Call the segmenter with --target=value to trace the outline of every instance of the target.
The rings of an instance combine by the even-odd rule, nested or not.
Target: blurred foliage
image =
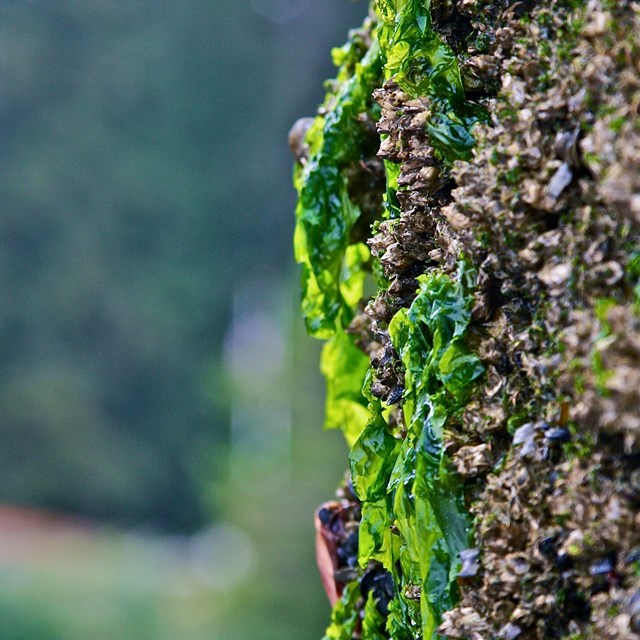
[[[52,569],[0,565],[0,639],[164,638],[319,638],[328,610],[313,558],[313,508],[330,493],[343,472],[340,438],[328,439],[317,429],[321,421],[320,377],[310,372],[319,354],[291,318],[296,286],[290,276],[294,197],[286,138],[289,125],[302,114],[313,112],[321,99],[320,81],[332,73],[328,50],[366,10],[364,4],[337,0],[252,0],[240,3],[150,0],[125,4],[111,0],[54,0],[49,2],[0,0],[0,191],[0,289],[0,503],[29,504],[162,533],[146,534],[133,557],[121,554],[117,537],[98,534],[89,559],[74,548],[60,555]],[[276,274],[278,304],[264,311],[287,340],[283,364],[272,382],[257,390],[229,370],[229,326],[238,314],[233,301],[246,281],[265,271]],[[238,583],[211,586],[158,573],[174,534],[180,538],[200,530],[212,518],[234,524],[247,539],[253,556],[252,570]],[[268,401],[285,402],[289,429],[277,456],[242,447],[232,424],[238,408]],[[275,291],[264,290],[260,304]]]
[[[3,567],[0,582],[0,614],[3,624],[0,636],[4,640],[78,640],[89,637],[96,640],[107,640],[116,637],[125,640],[172,640],[183,637],[204,640],[211,638],[218,610],[216,606],[216,590],[199,580],[189,562],[189,557],[175,541],[149,538],[129,539],[113,534],[100,534],[87,541],[75,541],[78,546],[72,555],[65,553],[34,565]]]
[[[315,567],[313,540],[313,507],[323,501],[344,470],[345,447],[338,433],[327,434],[318,429],[323,402],[318,393],[320,374],[309,372],[310,362],[318,357],[317,345],[303,339],[302,323],[293,326],[291,340],[296,347],[287,358],[288,366],[278,381],[291,401],[291,417],[296,429],[292,432],[287,465],[277,458],[261,459],[255,454],[232,453],[234,470],[225,481],[209,488],[217,495],[225,520],[194,536],[134,533],[85,529],[81,520],[79,530],[38,539],[32,532],[25,541],[12,539],[10,527],[0,526],[0,611],[2,640],[67,640],[120,638],[134,640],[218,639],[230,640],[320,637],[330,609]],[[291,279],[288,305],[280,305],[278,322],[286,325],[287,309],[290,317],[295,304]],[[248,387],[238,401],[256,400],[256,392]],[[229,531],[216,546],[214,533],[220,529]],[[21,551],[16,558],[10,542]]]
[[[0,220],[0,353],[0,501],[37,504],[110,520],[154,524],[165,529],[186,530],[203,525],[217,499],[201,499],[201,488],[223,467],[229,412],[220,353],[233,291],[251,271],[266,264],[289,269],[292,193],[287,190],[291,164],[285,142],[288,126],[299,114],[313,110],[320,97],[310,76],[328,76],[327,41],[339,41],[348,25],[362,16],[363,6],[335,0],[320,6],[284,2],[212,3],[195,0],[178,3],[59,0],[52,2],[0,2],[0,195],[3,205]]]

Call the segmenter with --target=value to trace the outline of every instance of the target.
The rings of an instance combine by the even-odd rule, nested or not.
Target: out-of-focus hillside
[[[246,2],[70,0],[34,1],[2,0],[0,6],[0,502],[86,518],[92,523],[79,541],[74,531],[23,520],[12,540],[26,543],[22,552],[0,557],[0,639],[73,640],[80,638],[169,639],[306,638],[321,635],[327,610],[313,561],[312,511],[343,473],[340,439],[322,437],[322,382],[314,372],[317,353],[293,313],[298,294],[291,253],[294,201],[287,131],[299,114],[313,113],[323,96],[321,82],[334,74],[329,52],[366,13],[365,3],[342,0],[251,0]],[[12,528],[0,519],[0,538]]]
[[[288,127],[298,114],[312,111],[321,98],[320,81],[333,74],[328,49],[343,40],[348,26],[359,21],[365,6],[336,0],[315,3],[256,0],[247,3],[155,2],[120,3],[112,1],[57,0],[53,2],[4,2],[0,4],[0,291],[0,501],[35,504],[112,521],[150,523],[171,530],[194,529],[205,522],[216,499],[201,500],[200,487],[222,468],[228,439],[229,398],[221,352],[235,290],[250,273],[269,268],[282,280],[290,270],[293,191],[287,188],[292,167],[285,141]]]

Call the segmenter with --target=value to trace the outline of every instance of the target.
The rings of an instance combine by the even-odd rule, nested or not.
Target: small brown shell
[[[346,538],[357,530],[359,515],[359,504],[353,501],[345,500],[336,500],[323,503],[315,512],[314,522],[316,531],[316,558],[323,585],[332,606],[341,597],[345,581],[344,573],[349,574],[353,572],[350,568],[341,564],[338,555],[338,548]]]
[[[288,144],[297,162],[304,164],[309,155],[309,148],[305,141],[305,137],[309,129],[314,122],[314,118],[310,117],[303,117],[295,121],[288,133]]]

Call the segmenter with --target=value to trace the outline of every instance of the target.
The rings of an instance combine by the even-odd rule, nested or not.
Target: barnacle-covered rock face
[[[431,638],[551,640],[569,638],[640,640],[640,198],[640,5],[630,0],[465,0],[425,3],[381,0],[373,2],[382,66],[366,115],[358,116],[370,142],[375,127],[376,150],[367,149],[348,184],[361,185],[351,198],[362,213],[351,242],[366,242],[375,290],[355,304],[344,330],[354,348],[365,354],[370,366],[360,378],[369,415],[352,439],[351,471],[361,510],[358,563],[361,571],[377,562],[393,581],[384,615],[354,592],[341,597],[326,638]],[[349,627],[349,598],[358,603],[358,627]]]
[[[446,636],[534,638],[639,638],[636,553],[640,546],[637,481],[639,472],[640,378],[637,253],[640,246],[638,220],[631,202],[638,191],[637,151],[640,13],[637,4],[592,2],[585,5],[537,2],[524,19],[509,19],[498,33],[501,89],[490,104],[491,122],[477,127],[474,160],[454,165],[452,200],[442,212],[488,282],[499,283],[496,312],[477,318],[478,347],[490,372],[485,389],[467,405],[461,431],[450,436],[472,446],[489,438],[493,455],[502,460],[499,470],[486,475],[483,485],[467,489],[477,524],[476,543],[481,550],[479,575],[463,585],[461,605],[446,614],[440,631]],[[455,466],[464,466],[466,450],[465,446],[453,454]]]

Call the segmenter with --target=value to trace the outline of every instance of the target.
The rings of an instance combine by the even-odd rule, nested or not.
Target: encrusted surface
[[[593,3],[573,9],[570,3],[540,2],[522,19],[509,20],[497,35],[494,56],[499,61],[501,90],[490,104],[491,122],[476,129],[477,147],[473,161],[454,166],[452,202],[441,212],[494,291],[495,308],[477,318],[478,349],[489,368],[486,388],[468,405],[461,431],[451,430],[450,438],[468,445],[453,452],[454,465],[462,472],[477,458],[468,447],[487,446],[497,467],[480,482],[467,485],[471,509],[476,519],[476,543],[480,553],[477,575],[463,580],[461,606],[446,614],[440,632],[451,638],[639,638],[638,551],[640,547],[638,429],[640,425],[640,321],[633,300],[638,274],[630,267],[640,246],[636,203],[640,189],[638,166],[640,8],[636,2]]]
[[[389,336],[389,323],[398,310],[411,306],[421,274],[455,274],[461,256],[478,271],[467,344],[487,370],[462,409],[448,416],[443,440],[452,466],[463,481],[466,503],[474,519],[474,547],[461,557],[458,606],[445,613],[438,630],[440,636],[473,640],[586,638],[640,640],[640,241],[640,3],[626,0],[432,1],[434,28],[457,55],[466,94],[487,110],[487,120],[473,129],[476,145],[471,159],[448,163],[431,143],[426,125],[434,108],[430,96],[412,97],[392,79],[373,93],[381,111],[376,128],[382,139],[378,155],[396,181],[387,219],[376,224],[368,244],[386,281],[347,328],[372,361],[371,394],[394,408],[387,422],[393,437],[402,440],[405,372]],[[420,585],[415,590],[407,599],[420,599]]]
[[[639,245],[640,160],[639,133],[640,77],[638,39],[640,28],[638,3],[619,2],[607,10],[601,1],[573,9],[571,3],[541,2],[506,8],[500,20],[487,20],[491,3],[459,3],[492,45],[480,60],[500,89],[486,100],[491,120],[475,129],[477,147],[471,162],[458,162],[449,174],[435,156],[423,126],[429,98],[410,99],[392,83],[375,93],[383,111],[379,131],[387,135],[378,155],[400,165],[399,219],[382,223],[370,244],[393,284],[368,310],[383,325],[387,306],[404,305],[415,274],[434,269],[450,271],[461,251],[481,270],[474,314],[476,347],[488,369],[487,381],[456,424],[448,424],[449,449],[455,469],[467,480],[468,503],[476,520],[476,544],[480,552],[476,575],[460,579],[462,602],[446,616],[439,633],[452,638],[561,638],[572,634],[587,638],[640,638],[640,583],[637,576],[640,550],[640,448],[640,319],[632,307],[633,276],[627,267]]]

